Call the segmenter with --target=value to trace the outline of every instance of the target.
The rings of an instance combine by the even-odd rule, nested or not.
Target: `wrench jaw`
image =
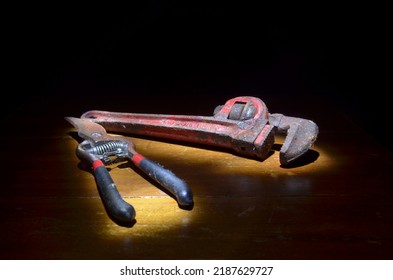
[[[278,134],[285,134],[286,136],[283,144],[280,150],[280,161],[281,165],[285,166],[290,164],[303,155],[309,150],[316,140],[319,132],[319,129],[316,123],[310,120],[299,118],[294,117],[290,117],[280,114],[269,114],[269,120],[271,124],[275,127]]]

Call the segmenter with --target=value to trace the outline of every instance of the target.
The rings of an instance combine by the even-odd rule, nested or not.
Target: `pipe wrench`
[[[275,134],[285,134],[285,139],[280,151],[280,164],[284,166],[290,164],[307,152],[317,139],[319,129],[316,123],[310,120],[278,114],[271,114],[262,100],[256,97],[248,96],[239,96],[229,100],[224,104],[216,107],[212,116],[203,116],[156,114],[145,114],[91,110],[82,114],[81,119],[87,119],[101,125],[108,131],[112,132],[155,137],[160,138],[202,144],[208,146],[223,147],[235,151],[237,154],[262,160],[266,159],[273,146]]]

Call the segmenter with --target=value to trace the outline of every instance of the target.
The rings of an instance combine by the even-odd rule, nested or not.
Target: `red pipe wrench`
[[[140,135],[188,142],[227,148],[233,150],[238,154],[263,160],[267,157],[274,143],[274,137],[276,133],[281,133],[286,135],[284,142],[280,150],[280,165],[288,165],[306,153],[317,139],[319,129],[316,123],[310,120],[286,116],[282,114],[270,114],[264,102],[260,98],[249,96],[240,96],[229,100],[225,104],[216,107],[213,116],[174,115],[158,114],[145,114],[103,111],[97,110],[88,111],[81,115],[81,119],[88,119],[103,126],[108,132]]]

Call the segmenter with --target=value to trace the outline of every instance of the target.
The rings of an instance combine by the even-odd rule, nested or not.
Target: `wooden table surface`
[[[99,197],[93,175],[82,168],[75,152],[78,143],[75,137],[75,129],[64,120],[65,116],[79,117],[85,111],[95,109],[133,112],[211,115],[214,108],[233,96],[176,97],[162,98],[147,95],[139,98],[113,97],[109,99],[77,96],[34,97],[26,100],[10,115],[2,119],[2,194],[0,198],[0,259],[393,259],[393,206],[392,153],[376,141],[327,100],[319,98],[290,98],[283,100],[279,98],[258,96],[264,101],[271,112],[314,120],[319,125],[320,133],[315,145],[298,165],[288,168],[280,167],[277,149],[264,162],[245,158],[228,151],[189,144],[127,136],[135,143],[137,151],[171,170],[191,186],[194,194],[194,207],[188,210],[179,208],[176,201],[135,170],[130,164],[109,165],[110,173],[123,197],[136,208],[136,221],[132,226],[118,225],[108,216]],[[284,138],[277,135],[275,148],[279,148]]]

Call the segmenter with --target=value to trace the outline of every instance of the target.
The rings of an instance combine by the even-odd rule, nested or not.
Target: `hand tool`
[[[267,157],[274,143],[274,134],[282,134],[286,136],[280,150],[280,162],[283,166],[291,163],[306,153],[317,139],[319,129],[315,122],[305,119],[286,116],[282,114],[271,114],[262,100],[256,97],[248,96],[240,96],[228,100],[225,104],[216,107],[213,116],[203,116],[156,114],[149,114],[129,113],[94,110],[88,111],[82,114],[81,119],[88,119],[103,126],[107,131],[155,137],[227,148],[233,150],[240,155],[257,158],[263,161]]]
[[[104,127],[88,119],[84,119],[71,117],[64,118],[78,129],[78,135],[85,140],[78,145],[76,153],[79,158],[88,162],[92,168],[100,195],[109,214],[114,218],[120,221],[127,222],[134,220],[136,215],[134,207],[125,201],[121,196],[105,165],[124,159],[131,161],[132,163],[176,197],[178,204],[182,207],[188,207],[193,205],[193,195],[191,189],[186,182],[177,177],[174,173],[140,154],[135,151],[135,147],[132,141],[125,137],[108,135]]]

